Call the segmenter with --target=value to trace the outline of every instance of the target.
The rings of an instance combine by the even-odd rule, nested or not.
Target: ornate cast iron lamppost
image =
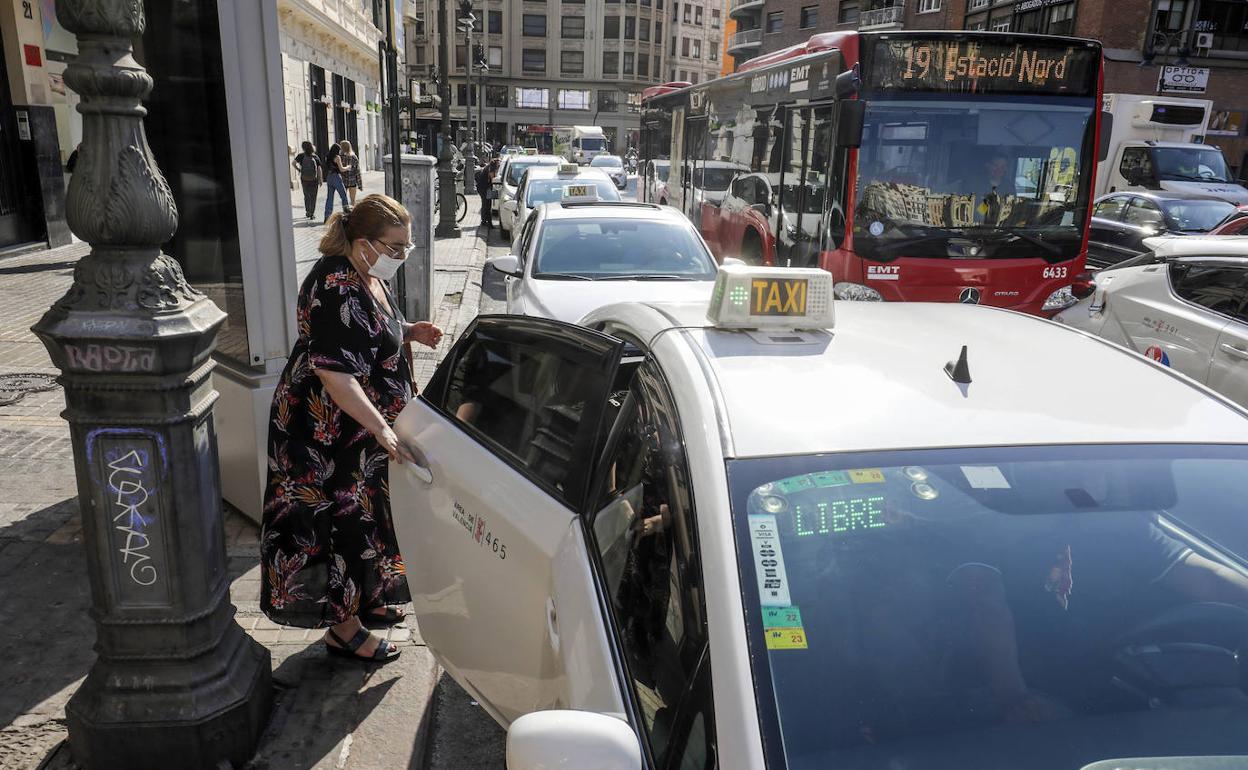
[[[143,102],[154,82],[132,56],[132,39],[145,30],[143,0],[58,0],[58,19],[77,36],[80,54],[64,75],[68,85],[81,95],[84,139],[68,195],[68,220],[72,230],[93,248],[76,266],[72,287],[34,327],[61,372],[73,442],[99,657],[67,707],[70,746],[77,761],[87,768],[218,768],[223,760],[240,765],[252,754],[268,714],[271,700],[270,655],[234,622],[226,563],[210,377],[214,337],[225,316],[213,303],[187,283],[178,263],[159,249],[176,231],[178,210],[145,138]]]

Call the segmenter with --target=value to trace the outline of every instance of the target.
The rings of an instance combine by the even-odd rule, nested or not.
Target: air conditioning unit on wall
[[[1209,32],[1201,32],[1196,34],[1195,39],[1195,47],[1199,49],[1211,49],[1213,45],[1213,34]]]

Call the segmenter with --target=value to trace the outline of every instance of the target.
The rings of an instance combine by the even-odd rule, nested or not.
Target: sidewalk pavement
[[[66,734],[64,707],[94,661],[94,626],[88,615],[90,602],[69,430],[60,413],[65,403],[46,350],[28,329],[69,287],[75,262],[90,250],[82,243],[0,260],[0,648],[6,651],[0,667],[0,767],[6,770],[63,769],[75,767],[63,742]],[[248,768],[361,770],[426,767],[432,759],[425,738],[431,716],[427,707],[434,690],[450,693],[459,708],[482,714],[439,670],[414,627],[399,625],[386,635],[404,650],[401,659],[384,667],[370,668],[328,657],[318,642],[320,632],[278,627],[259,612],[258,527],[227,506],[224,516],[232,600],[238,609],[237,621],[273,654],[276,705],[259,751]],[[447,333],[439,350],[419,353],[416,366],[420,383],[426,382],[441,357],[477,311],[481,290],[481,269],[488,250],[473,226],[460,237],[435,242],[435,297],[440,297],[435,319]],[[323,229],[318,222],[295,225],[298,261],[311,265]],[[382,174],[370,171],[364,177],[367,190],[382,190]],[[502,734],[491,722],[480,727],[496,747]],[[301,192],[294,190],[291,202],[298,218],[303,212]],[[452,758],[437,767],[483,767],[483,763],[460,764]],[[477,221],[474,199],[465,223]]]

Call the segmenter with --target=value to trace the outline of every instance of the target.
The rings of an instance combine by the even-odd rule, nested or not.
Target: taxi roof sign
[[[831,329],[834,325],[833,282],[831,273],[818,268],[783,268],[724,265],[718,273],[707,316],[715,327],[725,329]]]
[[[590,184],[576,184],[563,187],[561,202],[566,204],[572,203],[598,202],[600,199],[596,185]]]
[[[581,169],[579,165],[574,163],[563,163],[558,166],[557,175],[576,175],[580,173]]]

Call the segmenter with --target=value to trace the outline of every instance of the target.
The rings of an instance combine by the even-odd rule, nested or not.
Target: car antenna
[[[967,357],[967,346],[963,345],[957,361],[951,361],[946,364],[944,368],[947,375],[956,383],[965,385],[972,383]]]

